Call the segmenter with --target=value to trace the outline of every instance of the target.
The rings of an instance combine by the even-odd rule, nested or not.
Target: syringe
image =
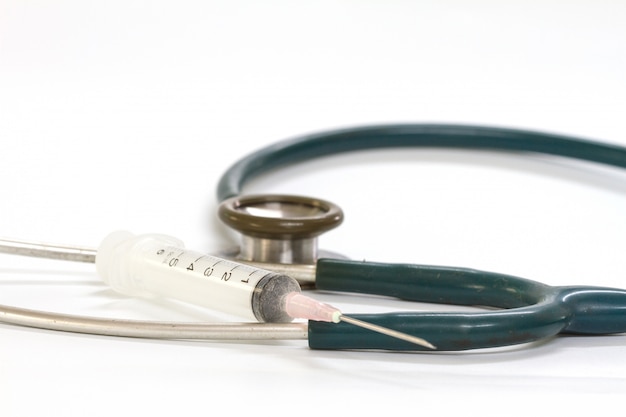
[[[232,314],[251,320],[274,323],[289,322],[295,319],[303,319],[338,323],[342,321],[434,349],[433,345],[421,338],[346,316],[337,308],[303,295],[297,281],[288,276],[213,256],[187,250],[180,240],[166,235],[150,234],[137,236],[125,231],[111,233],[103,240],[97,251],[96,266],[99,275],[111,288],[126,295],[148,297],[157,296],[174,299]]]

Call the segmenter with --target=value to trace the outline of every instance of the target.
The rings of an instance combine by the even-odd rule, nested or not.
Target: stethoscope
[[[270,171],[318,157],[359,150],[381,148],[420,147],[474,149],[539,153],[566,157],[626,168],[626,148],[592,141],[544,133],[510,129],[469,126],[410,124],[353,128],[319,133],[280,142],[257,151],[239,160],[226,171],[218,182],[219,218],[242,235],[239,251],[227,254],[238,262],[295,277],[302,287],[321,290],[389,296],[411,301],[489,307],[495,309],[476,312],[408,312],[353,315],[356,319],[426,339],[440,351],[454,351],[505,346],[532,342],[562,333],[603,335],[626,332],[626,290],[587,286],[551,286],[530,280],[503,274],[456,267],[404,264],[387,264],[326,257],[317,249],[317,239],[320,234],[339,225],[343,218],[342,210],[331,202],[316,198],[286,195],[247,195],[242,191],[248,181]],[[113,320],[58,314],[1,306],[0,321],[21,325],[59,330],[122,336],[183,339],[307,339],[310,347],[316,349],[354,349],[421,350],[425,347],[346,323],[311,321],[307,323],[180,323]],[[88,248],[59,246],[4,240],[0,247],[5,252],[89,262],[96,260],[96,251]],[[173,267],[189,263],[173,250],[168,254],[155,248],[165,263]],[[213,274],[215,269],[204,264],[203,269]],[[230,277],[225,271],[222,280]]]

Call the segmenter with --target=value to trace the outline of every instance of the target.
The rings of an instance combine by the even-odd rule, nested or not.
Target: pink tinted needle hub
[[[338,323],[342,314],[339,309],[306,296],[297,292],[292,292],[286,295],[285,300],[286,303],[285,308],[286,313],[293,318],[307,319],[308,320],[329,322]]]
[[[285,296],[285,310],[287,314],[293,318],[305,319],[309,320],[338,323],[342,321],[377,332],[423,346],[433,350],[437,348],[429,342],[421,338],[353,318],[343,315],[339,309],[306,296],[298,292],[291,292]]]

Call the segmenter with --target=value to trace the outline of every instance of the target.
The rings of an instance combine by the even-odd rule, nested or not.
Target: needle
[[[341,314],[339,320],[344,322],[386,335],[403,340],[434,350],[437,348],[425,339],[411,335],[381,326]]]
[[[416,344],[431,349],[437,349],[434,345],[424,339],[371,323],[362,321],[355,318],[343,315],[340,310],[334,307],[305,296],[298,292],[293,292],[286,295],[285,300],[285,310],[290,317],[319,321],[339,323],[341,321],[373,331]]]

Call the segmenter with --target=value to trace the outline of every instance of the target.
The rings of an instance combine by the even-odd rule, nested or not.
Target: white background
[[[626,145],[626,3],[619,1],[264,1],[2,1],[0,10],[0,236],[95,246],[108,233],[116,229],[172,234],[192,248],[209,252],[233,245],[235,238],[216,221],[215,185],[222,172],[244,154],[279,140],[334,128],[397,122],[461,123],[512,127],[566,134]],[[344,415],[379,412],[433,415],[440,412],[479,415],[616,411],[626,390],[626,337],[560,337],[530,346],[452,354],[313,351],[302,341],[231,343],[141,340],[68,334],[0,324],[0,416],[189,415],[322,412]],[[552,284],[592,284],[625,287],[626,179],[623,172],[549,157],[432,150],[360,152],[311,162],[263,177],[246,188],[246,192],[285,192],[317,196],[339,203],[347,213],[344,225],[321,238],[321,246],[357,259],[464,266],[514,274]],[[106,317],[191,321],[216,319],[215,313],[169,303],[130,299],[117,295],[100,283],[92,266],[0,255],[0,304]],[[444,308],[332,294],[316,294],[347,312]]]

